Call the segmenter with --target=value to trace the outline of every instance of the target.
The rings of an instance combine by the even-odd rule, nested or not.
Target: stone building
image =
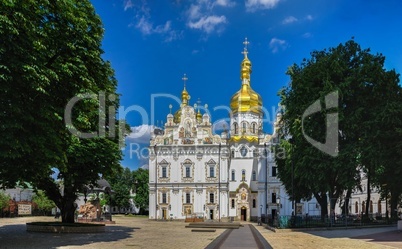
[[[155,129],[150,141],[149,176],[149,219],[184,219],[190,216],[194,216],[214,220],[255,220],[259,217],[274,216],[278,214],[288,215],[292,214],[292,205],[281,183],[276,176],[277,170],[271,148],[277,142],[276,133],[278,122],[274,126],[274,134],[264,134],[263,129],[263,102],[261,96],[251,88],[251,62],[248,57],[247,44],[246,40],[240,68],[240,88],[232,97],[230,101],[231,114],[230,119],[230,127],[220,134],[214,134],[211,120],[207,110],[202,114],[198,105],[190,106],[190,96],[185,85],[181,95],[181,106],[174,114],[168,113],[163,129]],[[184,83],[188,78],[184,77]]]

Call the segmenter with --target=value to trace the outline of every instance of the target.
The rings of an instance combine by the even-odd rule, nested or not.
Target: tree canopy
[[[119,99],[116,93],[117,84],[110,63],[102,59],[101,43],[103,36],[103,28],[101,20],[88,0],[74,0],[52,1],[47,0],[29,1],[2,1],[0,11],[0,34],[2,38],[0,42],[0,133],[3,137],[0,141],[0,185],[11,187],[19,180],[30,182],[36,187],[44,190],[46,194],[61,210],[62,222],[74,222],[74,202],[84,185],[96,182],[100,174],[107,175],[115,172],[121,158],[119,143],[122,139],[120,125],[115,121],[116,111],[119,105]],[[63,193],[60,193],[59,184],[52,178],[52,174],[57,174],[57,178],[63,182]]]
[[[149,178],[149,170],[140,168],[133,172],[133,173],[135,181],[135,194],[134,201],[136,206],[140,208],[140,213],[142,213],[148,208],[149,202],[149,188],[148,184]]]
[[[53,201],[49,200],[47,196],[45,195],[43,191],[39,190],[38,190],[36,194],[32,197],[32,201],[37,205],[37,208],[45,214],[50,211],[55,207],[55,203]]]
[[[393,70],[385,70],[384,65],[385,57],[381,54],[372,54],[369,49],[363,49],[352,39],[343,44],[320,51],[312,51],[310,59],[304,59],[300,65],[294,64],[289,68],[287,73],[291,79],[290,85],[280,91],[281,105],[284,106],[282,138],[292,138],[291,143],[286,139],[282,141],[280,146],[285,148],[288,156],[284,159],[277,158],[279,177],[284,183],[288,193],[292,193],[292,173],[296,200],[304,198],[308,199],[314,196],[322,207],[327,207],[327,199],[330,203],[333,210],[336,202],[347,190],[352,190],[360,185],[361,171],[372,172],[384,163],[375,155],[380,146],[384,146],[378,136],[383,124],[377,114],[387,112],[387,108],[390,104],[390,96],[394,96],[400,90],[399,81],[399,75]],[[322,208],[322,215],[327,215],[327,208]],[[328,143],[335,143],[328,152]],[[395,126],[400,119],[393,124],[391,129],[396,130]],[[379,144],[374,147],[372,143]],[[390,150],[396,152],[395,148]]]

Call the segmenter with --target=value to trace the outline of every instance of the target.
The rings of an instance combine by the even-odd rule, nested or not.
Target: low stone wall
[[[83,226],[77,226],[76,222],[74,226],[62,225],[63,224],[57,225],[50,225],[46,224],[46,225],[31,223],[26,223],[27,231],[30,232],[36,232],[57,233],[96,233],[105,232],[105,225],[100,224],[92,226],[87,225]]]

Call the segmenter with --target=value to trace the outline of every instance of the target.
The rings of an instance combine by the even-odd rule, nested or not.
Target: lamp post
[[[291,176],[292,192],[292,216],[295,215],[295,209],[294,186],[294,160],[295,159],[291,158]],[[294,152],[293,147],[294,143],[294,139],[292,138],[290,138],[289,141],[292,146],[292,152]]]

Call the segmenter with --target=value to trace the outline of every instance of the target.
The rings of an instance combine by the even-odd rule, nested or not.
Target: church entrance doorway
[[[241,212],[241,219],[242,221],[246,221],[247,219],[247,209],[244,207],[242,207]]]
[[[166,209],[162,209],[162,219],[166,220],[167,216],[166,218],[166,212],[167,214]]]
[[[210,215],[210,219],[213,220],[214,219],[213,216],[213,212],[214,214],[213,210],[211,210],[209,211]]]

